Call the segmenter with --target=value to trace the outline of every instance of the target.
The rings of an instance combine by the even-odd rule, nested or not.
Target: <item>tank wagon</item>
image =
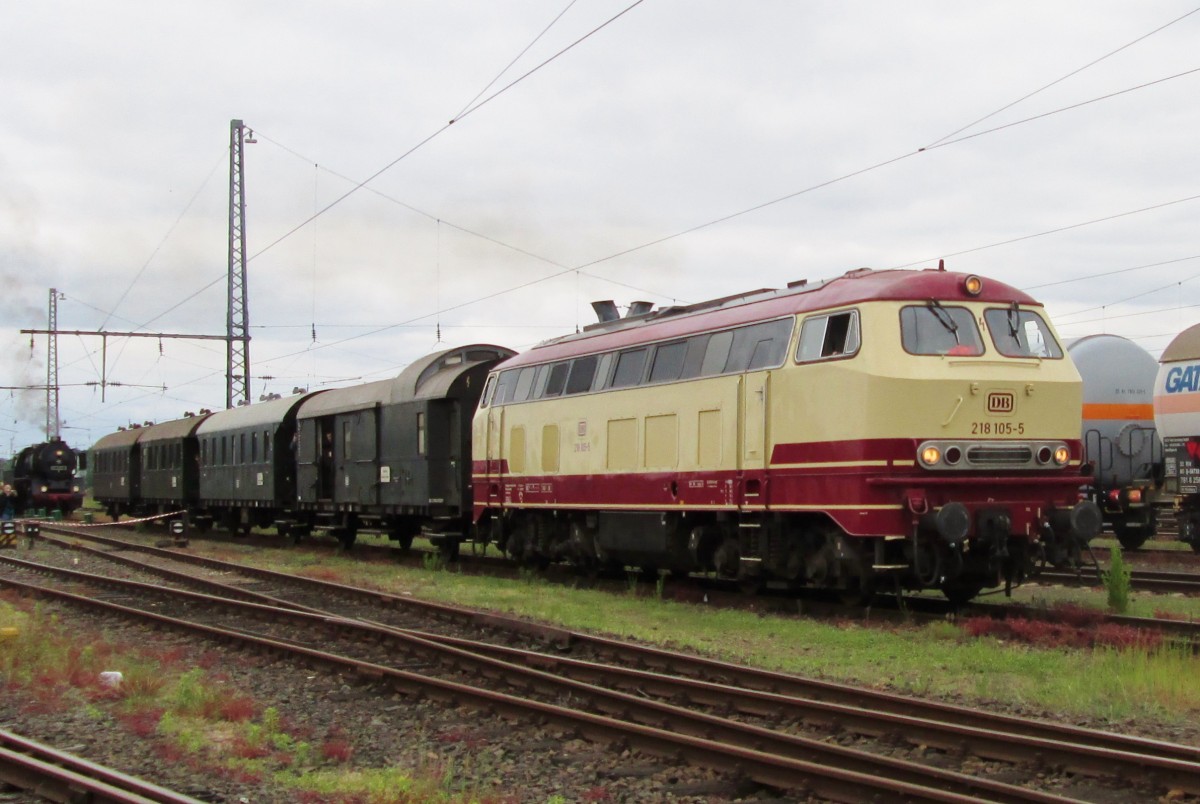
[[[474,515],[480,535],[525,562],[567,560],[587,568],[614,564],[680,572],[710,572],[746,583],[830,588],[854,597],[879,587],[938,588],[953,599],[968,599],[984,588],[1020,582],[1039,559],[1066,566],[1101,526],[1101,513],[1091,500],[1081,500],[1081,379],[1035,299],[1009,285],[939,270],[855,271],[821,284],[798,283],[697,304],[633,313],[542,344],[494,368],[473,423]]]
[[[48,441],[23,448],[14,458],[11,465],[11,483],[17,495],[17,507],[19,512],[31,508],[61,511],[66,514],[82,505],[83,492],[77,472],[87,469],[86,453],[77,452],[59,437]]]
[[[1180,540],[1190,545],[1194,551],[1200,552],[1200,324],[1185,330],[1174,338],[1161,355],[1154,387],[1153,405],[1155,422],[1163,443],[1165,471],[1164,493],[1170,497],[1177,522]]]
[[[216,525],[243,533],[255,526],[275,525],[281,533],[299,538],[317,528],[332,532],[349,546],[363,527],[381,530],[406,546],[422,530],[453,555],[471,527],[470,421],[491,367],[515,352],[489,344],[476,344],[437,352],[412,363],[394,379],[338,389],[323,390],[114,433],[99,440],[94,447],[96,497],[113,517],[184,512],[200,529]]]
[[[1091,467],[1091,480],[1084,492],[1103,512],[1105,522],[1125,549],[1137,549],[1157,532],[1155,496],[1163,481],[1163,451],[1154,420],[1153,396],[1158,363],[1146,350],[1126,338],[1108,334],[1096,334],[1071,341],[1067,345],[1068,352],[1083,380],[1082,433],[1085,466]]]

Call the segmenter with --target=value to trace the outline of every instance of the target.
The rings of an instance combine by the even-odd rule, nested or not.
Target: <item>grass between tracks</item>
[[[86,638],[69,630],[47,609],[7,593],[0,595],[0,694],[21,694],[23,718],[82,708],[90,719],[125,729],[145,741],[163,763],[184,763],[195,771],[253,783],[265,780],[294,791],[296,802],[342,802],[346,804],[405,804],[420,802],[448,804],[501,804],[514,798],[464,785],[461,770],[431,758],[413,769],[355,767],[350,736],[337,729],[321,735],[290,721],[275,708],[263,707],[238,690],[216,664],[217,656],[189,657],[176,649],[152,650],[117,642],[104,635]],[[106,684],[100,673],[117,670],[123,675],[118,685]]]
[[[985,621],[899,626],[827,621],[707,607],[694,591],[632,580],[623,595],[551,585],[530,574],[517,581],[464,575],[430,560],[418,569],[302,551],[256,549],[192,541],[191,551],[335,581],[370,586],[415,597],[502,612],[572,628],[698,651],[730,661],[968,703],[988,703],[1060,720],[1077,720],[1153,734],[1156,724],[1187,725],[1200,716],[1200,660],[1185,652],[1116,633],[1098,641],[1095,619],[1087,613],[1105,609],[1105,589],[1020,589],[1019,601],[1044,606],[1060,615],[1057,622],[1002,632]],[[429,766],[407,770],[355,768],[346,734],[305,734],[274,711],[258,706],[210,672],[199,673],[173,656],[134,656],[100,641],[80,644],[64,633],[63,644],[38,648],[36,662],[21,641],[0,642],[0,673],[9,684],[22,684],[35,693],[50,678],[88,706],[109,706],[128,729],[161,738],[180,761],[207,763],[225,773],[270,776],[313,800],[469,802],[505,800],[478,790],[463,792],[453,769]],[[1200,602],[1180,596],[1133,596],[1129,614],[1200,619]],[[37,609],[22,612],[0,601],[0,629],[14,623],[22,632],[51,631],[52,620]],[[100,669],[126,673],[119,699],[96,683]],[[41,618],[39,626],[27,628],[28,618]]]
[[[434,568],[411,569],[303,552],[269,551],[270,555],[234,548],[237,560],[252,561],[286,571],[350,583],[369,584],[400,594],[503,612],[573,628],[698,651],[721,658],[779,670],[966,702],[1039,709],[1054,718],[1068,717],[1091,721],[1187,724],[1200,716],[1200,660],[1185,650],[1159,644],[1131,630],[1097,625],[1091,613],[1105,610],[1105,589],[1021,589],[1022,602],[1049,607],[1057,622],[1005,630],[977,621],[911,626],[870,625],[709,608],[700,601],[672,601],[673,589],[642,582],[621,595],[552,585],[527,574],[519,581],[472,576]],[[1200,600],[1173,596],[1146,596],[1132,599],[1129,614],[1200,620]]]

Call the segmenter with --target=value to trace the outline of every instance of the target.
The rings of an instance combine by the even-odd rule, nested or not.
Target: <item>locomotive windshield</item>
[[[1027,310],[1021,310],[1014,306],[1003,309],[989,309],[984,314],[993,342],[1000,353],[1007,357],[1061,358],[1064,354],[1045,321],[1038,313]]]
[[[983,342],[972,311],[962,307],[946,307],[931,299],[926,305],[904,307],[900,313],[902,343],[907,352],[918,355],[931,355],[974,356],[983,354]]]

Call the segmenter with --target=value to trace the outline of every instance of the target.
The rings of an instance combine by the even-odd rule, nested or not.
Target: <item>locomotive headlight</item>
[[[43,493],[47,493],[48,491],[48,487],[44,485],[40,487],[40,491]]]
[[[921,450],[920,457],[922,463],[928,466],[933,466],[938,464],[941,458],[941,451],[935,446],[926,446]]]
[[[1059,466],[1063,466],[1066,465],[1070,457],[1070,452],[1067,446],[1063,445],[1056,448],[1053,456],[1055,464]]]
[[[981,292],[983,288],[983,280],[979,277],[975,275],[968,275],[963,282],[963,289],[968,296],[978,296]]]

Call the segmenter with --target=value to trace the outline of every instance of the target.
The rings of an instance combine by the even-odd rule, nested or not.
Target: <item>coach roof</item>
[[[821,283],[795,283],[784,289],[755,291],[691,305],[664,308],[648,313],[593,325],[582,332],[543,342],[532,349],[505,362],[503,368],[544,362],[675,338],[820,310],[837,308],[873,301],[925,301],[932,298],[946,303],[957,299],[1009,305],[1015,302],[1036,307],[1042,305],[1024,292],[995,280],[984,279],[979,295],[969,296],[962,287],[969,275],[935,269],[878,271],[862,268]]]

